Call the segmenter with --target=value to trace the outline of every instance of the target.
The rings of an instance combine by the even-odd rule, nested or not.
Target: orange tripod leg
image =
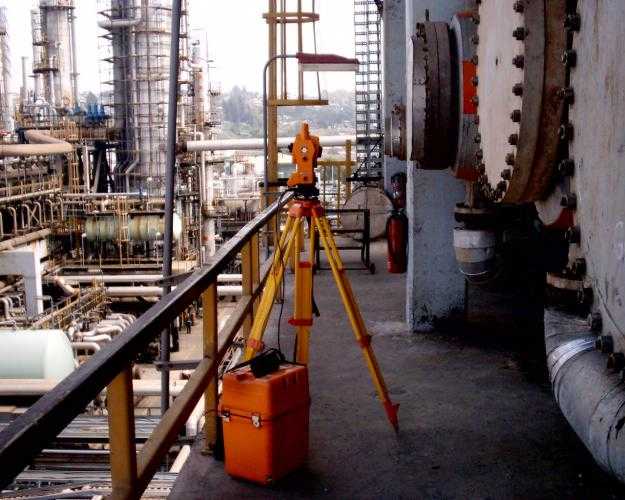
[[[295,219],[289,216],[283,233],[275,253],[273,261],[261,298],[258,308],[257,315],[253,323],[247,343],[245,351],[245,360],[249,360],[262,349],[262,338],[268,322],[270,314],[284,276],[285,268],[288,262],[289,257],[292,253],[294,243],[297,239],[297,234],[301,226],[301,219]]]
[[[377,392],[385,410],[388,420],[396,431],[398,430],[398,404],[393,404],[391,400],[382,374],[371,346],[371,337],[368,333],[350,284],[341,258],[335,243],[334,238],[328,220],[324,217],[313,216],[313,220],[318,230],[321,241],[325,249],[328,260],[343,303],[352,327],[356,339],[360,346]]]
[[[309,360],[309,349],[310,329],[312,325],[312,291],[313,287],[312,278],[312,263],[309,261],[301,261],[301,253],[303,242],[301,238],[298,238],[294,247],[294,255],[295,277],[294,290],[295,294],[294,315],[289,321],[291,325],[296,327],[295,358],[296,362],[303,364],[308,364]],[[301,234],[303,235],[303,229],[300,225]]]

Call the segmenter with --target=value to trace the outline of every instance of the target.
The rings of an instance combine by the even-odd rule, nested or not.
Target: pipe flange
[[[479,157],[484,171],[479,180],[484,192],[493,202],[524,203],[541,199],[550,186],[556,162],[562,116],[565,105],[561,92],[566,85],[566,69],[561,60],[561,55],[566,48],[566,34],[562,27],[566,12],[566,0],[502,0],[481,2],[479,6],[479,23],[477,31],[478,88],[477,93],[480,145]]]
[[[478,84],[477,69],[477,26],[472,12],[462,12],[453,17],[451,24],[451,29],[455,43],[455,65],[457,72],[455,85],[458,90],[457,94],[458,100],[457,148],[453,170],[455,177],[472,182],[478,179],[480,162],[477,158],[477,152],[480,148],[481,139],[478,128],[477,111],[477,88]]]
[[[412,149],[411,160],[418,162],[419,168],[433,170],[443,170],[452,166],[455,160],[457,128],[457,97],[454,82],[454,63],[452,59],[452,39],[448,23],[439,22],[425,22],[417,24],[416,35],[412,37],[413,48],[412,111]]]

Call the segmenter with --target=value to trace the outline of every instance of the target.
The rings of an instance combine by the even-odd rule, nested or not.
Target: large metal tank
[[[566,258],[553,261],[541,254],[548,268],[545,320],[548,363],[555,396],[566,418],[600,465],[620,479],[625,481],[625,435],[618,433],[623,424],[625,359],[625,129],[625,65],[622,56],[625,50],[625,3],[608,0],[492,0],[476,2],[471,12],[458,12],[451,24],[423,22],[415,29],[412,92],[408,106],[413,112],[409,126],[415,158],[424,166],[454,167],[454,174],[469,181],[467,203],[496,210],[502,205],[535,204],[549,250],[561,250]],[[458,134],[441,133],[454,128],[457,122]]]
[[[20,330],[18,331],[0,331],[0,371],[0,379],[38,379],[61,380],[71,373],[76,368],[73,351],[69,340],[62,330]]]
[[[161,215],[136,215],[131,217],[128,222],[127,235],[129,240],[138,242],[145,241],[154,241],[163,239],[164,231],[164,217]],[[88,217],[85,222],[85,232],[87,240],[105,242],[115,241],[120,238],[120,217],[112,216],[98,216]],[[173,219],[173,237],[175,241],[179,241],[182,233],[182,222],[180,216],[174,212]]]
[[[171,0],[111,0],[108,8],[103,10],[98,26],[110,32],[112,52],[111,57],[112,67],[113,101],[112,106],[116,127],[121,131],[123,139],[118,150],[118,161],[122,169],[132,172],[130,186],[134,189],[144,188],[155,194],[161,191],[165,169],[165,140],[168,104],[169,54],[171,38]]]

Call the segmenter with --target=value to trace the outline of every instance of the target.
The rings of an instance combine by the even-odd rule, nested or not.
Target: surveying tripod
[[[315,262],[316,233],[325,250],[330,267],[357,342],[360,346],[372,379],[389,421],[394,429],[398,430],[398,405],[392,403],[381,372],[371,345],[371,337],[368,333],[335,242],[329,222],[319,201],[314,170],[321,151],[318,137],[310,136],[308,124],[304,123],[291,148],[296,171],[286,184],[295,192],[295,198],[290,205],[285,227],[274,254],[272,264],[246,345],[245,359],[249,360],[264,348],[262,339],[272,308],[280,289],[288,262],[292,258],[295,273],[294,298],[294,315],[288,322],[296,328],[295,351],[295,362],[308,364],[310,331],[313,321],[313,273]],[[301,255],[305,239],[304,220],[308,221],[308,260],[302,260]]]

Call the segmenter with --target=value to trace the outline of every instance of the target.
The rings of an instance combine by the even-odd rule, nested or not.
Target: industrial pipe
[[[142,283],[151,283],[160,282],[163,278],[163,274],[122,274],[118,275],[88,274],[82,275],[62,275],[63,279],[67,282],[80,284],[85,283],[127,283],[131,282]],[[242,274],[220,274],[217,278],[218,283],[242,282]],[[133,316],[131,315],[111,314],[106,317],[113,319],[119,316]]]
[[[72,342],[71,344],[74,351],[80,350],[84,350],[88,351],[95,352],[99,351],[101,348],[99,344],[95,342]]]
[[[67,284],[64,278],[59,276],[54,276],[52,280],[54,284],[60,288],[63,292],[65,296],[70,297],[77,295],[78,291],[71,286]]]
[[[6,250],[10,250],[20,246],[22,246],[34,241],[42,239],[50,235],[52,230],[48,229],[43,229],[38,231],[4,241],[0,243],[0,252]]]
[[[178,147],[180,152],[222,151],[231,151],[254,150],[259,151],[263,150],[263,138],[249,138],[247,139],[216,139],[200,141],[189,141],[181,142]],[[348,140],[355,144],[357,137],[346,135],[344,136],[320,136],[320,145],[323,147],[337,147],[344,146]],[[278,140],[278,147],[282,149],[287,148],[295,140],[291,137],[280,137]]]
[[[625,387],[620,374],[607,368],[607,356],[594,348],[596,337],[589,330],[587,322],[574,316],[552,309],[545,311],[545,339],[549,372],[555,398],[568,422],[602,468],[621,481],[625,481],[625,433],[622,429],[625,418]]]
[[[55,379],[0,379],[0,397],[12,397],[41,396],[51,391],[57,385],[59,381]],[[160,395],[160,389],[157,380],[143,379],[133,379],[133,395],[143,397]],[[186,381],[176,380],[170,384],[170,393],[173,397],[177,397],[184,388]]]
[[[164,292],[162,287],[156,286],[115,286],[115,287],[106,287],[106,293],[108,297],[161,297]],[[221,296],[242,296],[242,286],[230,286],[226,285],[217,287],[217,293]]]
[[[73,152],[74,148],[72,144],[55,138],[49,135],[33,130],[29,130],[25,132],[25,136],[30,144],[4,144],[0,145],[0,157],[8,157],[17,156],[15,157],[42,155],[48,155],[67,154]]]

